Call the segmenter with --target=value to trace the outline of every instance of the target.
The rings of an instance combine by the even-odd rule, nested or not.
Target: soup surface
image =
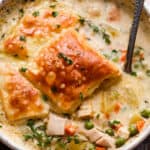
[[[141,134],[150,124],[150,61],[150,42],[149,32],[141,22],[139,29],[133,59],[133,71],[130,75],[123,72],[126,59],[127,47],[130,28],[132,21],[132,14],[131,9],[127,8],[123,3],[117,3],[107,0],[67,0],[33,0],[31,1],[12,1],[9,8],[1,8],[0,29],[0,129],[0,133],[6,136],[6,138],[25,150],[100,150],[110,150],[117,149],[131,142]]]

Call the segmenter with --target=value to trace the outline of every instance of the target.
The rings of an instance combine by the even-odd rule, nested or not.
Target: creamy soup
[[[150,51],[150,39],[149,32],[142,23],[140,25],[133,57],[133,72],[129,74],[124,73],[124,66],[126,57],[129,33],[132,22],[132,11],[123,4],[107,0],[31,0],[33,1],[12,2],[8,8],[1,8],[0,29],[0,97],[0,133],[15,145],[25,150],[99,150],[111,150],[120,148],[134,140],[150,125]],[[63,69],[55,71],[63,61],[64,66],[70,69],[68,72],[62,71]],[[101,71],[97,70],[99,63],[99,59],[106,66],[101,67]],[[70,70],[74,64],[76,68],[80,67],[80,70]],[[72,55],[71,51],[79,52],[76,57]],[[86,83],[78,94],[79,88],[82,83]],[[85,67],[89,62],[88,70],[84,71]],[[55,80],[55,86],[50,84]],[[64,51],[57,54],[57,50]],[[84,74],[82,81],[80,77]],[[75,94],[78,93],[77,99]],[[45,73],[48,69],[48,74]],[[74,99],[73,103],[71,99]]]

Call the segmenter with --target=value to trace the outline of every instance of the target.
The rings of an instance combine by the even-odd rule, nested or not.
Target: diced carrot
[[[76,127],[71,124],[67,124],[69,125],[66,125],[65,129],[65,133],[68,135],[73,136],[74,135],[76,131]]]
[[[106,150],[106,148],[102,147],[96,147],[96,150]]]
[[[110,118],[110,114],[109,113],[105,113],[105,116],[108,120]]]
[[[136,125],[139,132],[141,131],[144,126],[145,122],[144,120],[141,120],[137,122]]]
[[[120,103],[116,103],[114,107],[114,110],[117,114],[119,112],[121,108],[121,104]]]
[[[122,54],[120,58],[121,63],[122,62],[125,62],[126,58],[127,52],[126,50],[122,50]]]

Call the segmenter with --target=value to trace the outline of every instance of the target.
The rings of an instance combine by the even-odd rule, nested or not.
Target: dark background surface
[[[138,146],[137,147],[135,150],[150,150],[150,135],[143,143]],[[1,143],[0,144],[0,150],[12,150],[8,148]]]

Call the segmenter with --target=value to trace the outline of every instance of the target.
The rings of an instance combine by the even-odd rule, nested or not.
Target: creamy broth
[[[5,53],[3,43],[6,39],[16,31],[23,15],[32,14],[36,11],[41,14],[46,9],[51,9],[56,12],[63,10],[70,12],[78,16],[80,16],[77,24],[70,29],[75,29],[79,34],[84,36],[89,44],[99,53],[104,55],[108,59],[114,63],[120,70],[122,74],[121,78],[118,78],[116,82],[109,85],[102,85],[93,95],[88,98],[81,104],[80,108],[70,115],[69,116],[70,120],[72,120],[76,126],[84,126],[85,122],[85,119],[79,119],[79,111],[84,107],[84,103],[89,102],[92,112],[91,120],[95,127],[99,128],[100,131],[105,132],[110,126],[108,121],[112,121],[117,120],[121,126],[128,129],[130,124],[136,124],[137,122],[142,120],[144,123],[140,133],[150,125],[150,119],[142,117],[140,113],[145,109],[150,111],[150,57],[150,43],[149,45],[150,38],[149,33],[142,24],[140,25],[135,48],[135,59],[133,63],[133,72],[131,76],[123,72],[123,69],[125,61],[125,57],[128,41],[129,33],[132,21],[132,12],[128,11],[128,8],[122,4],[117,3],[107,0],[85,0],[66,0],[50,1],[48,0],[29,2],[23,4],[17,4],[17,9],[16,7],[7,11],[4,17],[0,17],[0,62],[10,62],[14,68],[18,69],[23,66],[29,67],[34,65],[32,60],[39,55],[39,51],[57,39],[60,33],[53,32],[50,36],[46,36],[43,38],[37,38],[27,37],[27,47],[30,48],[29,57],[27,60],[19,59],[18,58]],[[26,142],[24,139],[24,135],[30,135],[32,130],[26,125],[27,121],[20,122],[16,124],[10,124],[6,117],[3,109],[2,102],[0,102],[0,125],[2,126],[0,129],[0,133],[4,134],[8,139],[20,147],[25,150],[48,149],[53,148],[58,150],[65,149],[65,144],[59,143],[61,145],[51,143],[51,146],[46,146],[42,148],[37,145],[37,138],[31,138],[26,136]],[[68,147],[69,150],[91,150],[95,149],[92,143],[86,141],[88,137],[81,134],[83,136],[81,142],[80,146],[71,143]],[[37,125],[49,122],[47,117],[37,121]],[[114,128],[115,136],[110,136],[111,138],[116,140],[118,136],[122,137],[122,133],[118,133]],[[130,143],[133,139],[138,137],[139,134],[136,134],[135,137],[125,139],[126,143]],[[105,149],[118,149],[114,146]],[[62,30],[62,33],[68,30],[67,28]],[[3,82],[3,78],[0,77],[0,82]],[[59,115],[68,118],[63,114],[59,114]]]

